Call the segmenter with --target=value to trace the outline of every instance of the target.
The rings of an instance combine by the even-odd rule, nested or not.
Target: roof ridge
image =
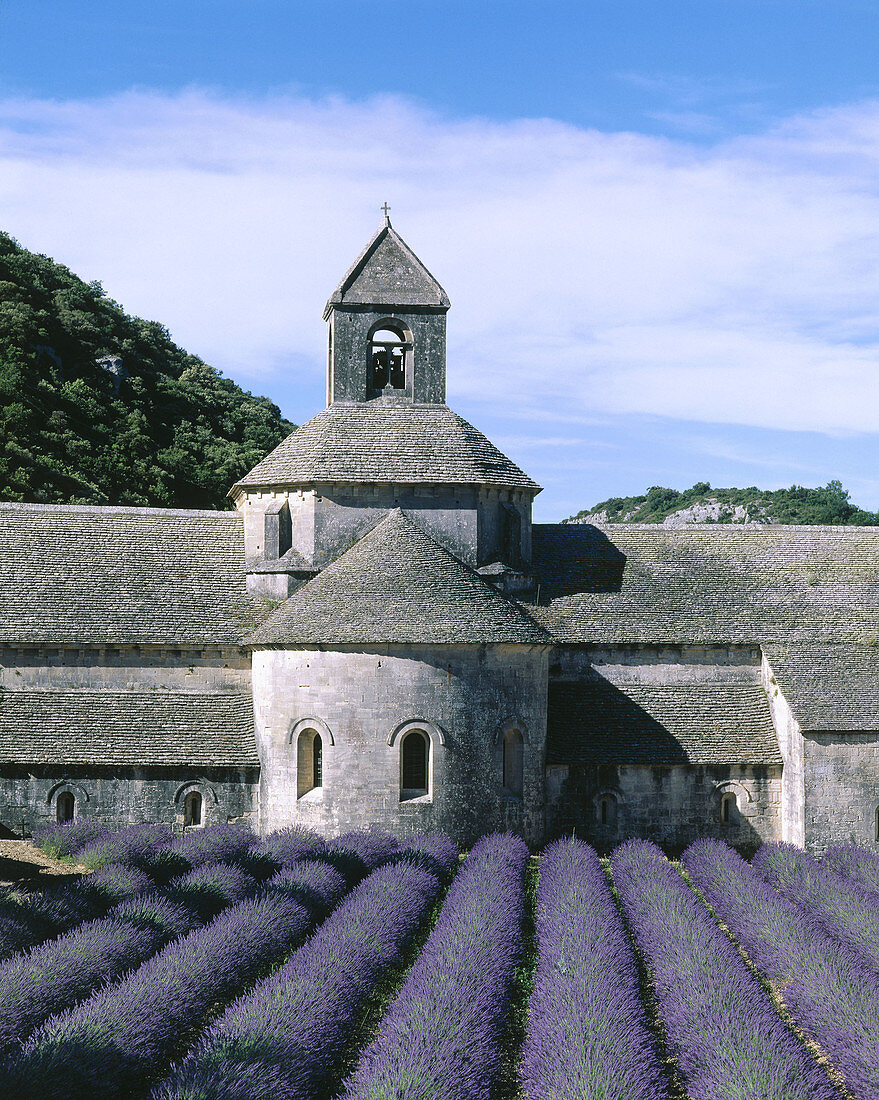
[[[513,643],[549,645],[552,637],[517,603],[509,599],[437,541],[398,507],[387,512],[370,531],[291,595],[244,642],[250,645],[380,643]]]

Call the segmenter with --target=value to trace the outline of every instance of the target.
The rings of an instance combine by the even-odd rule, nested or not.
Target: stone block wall
[[[879,732],[804,732],[802,737],[805,847],[818,854],[832,845],[854,843],[879,849]]]
[[[779,687],[769,662],[763,657],[761,673],[763,685],[766,692],[784,766],[782,788],[782,840],[804,848],[806,841],[804,755],[803,736],[789,704]]]
[[[547,651],[540,646],[388,646],[367,648],[258,650],[253,655],[256,733],[261,762],[261,813],[264,832],[297,822],[329,835],[372,824],[402,835],[440,829],[465,845],[492,828],[511,828],[535,844],[542,838],[544,822],[545,714]],[[401,739],[411,729],[423,729],[430,739],[430,783],[428,795],[412,799],[401,798]],[[323,786],[297,797],[297,743],[300,732],[318,730],[323,743]],[[522,798],[505,797],[502,781],[502,736],[509,725],[521,729],[525,737]]]
[[[162,768],[14,766],[0,766],[0,834],[7,836],[29,836],[36,826],[56,821],[56,801],[59,793],[66,790],[74,796],[74,818],[97,819],[112,829],[139,822],[164,822],[182,831],[184,797],[189,791],[198,790],[202,795],[203,825],[231,822],[247,823],[258,831],[258,769],[166,769]]]
[[[701,837],[713,836],[743,850],[754,850],[762,843],[781,839],[782,768],[778,767],[712,766],[626,767],[552,767],[547,774],[547,839],[574,832],[602,851],[608,851],[627,838],[638,837],[653,840],[674,854]],[[725,794],[735,795],[735,804],[730,803],[729,821],[722,821],[721,800]],[[606,822],[602,822],[601,800],[609,800]]]

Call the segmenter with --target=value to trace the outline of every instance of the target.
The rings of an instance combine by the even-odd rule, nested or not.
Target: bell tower
[[[445,404],[446,314],[451,304],[444,290],[393,228],[385,208],[385,220],[328,301],[323,315],[328,324],[328,405],[379,402],[419,404]]]

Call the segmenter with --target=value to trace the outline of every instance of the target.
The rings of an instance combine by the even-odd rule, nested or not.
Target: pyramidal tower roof
[[[385,223],[375,234],[345,276],[327,303],[324,316],[328,316],[333,307],[343,305],[391,306],[430,306],[444,310],[449,308],[450,302],[443,288],[391,225],[387,217]]]
[[[518,607],[440,545],[398,509],[394,509],[370,533],[294,593],[246,641],[252,645],[424,643],[517,644],[547,645],[550,636]]]

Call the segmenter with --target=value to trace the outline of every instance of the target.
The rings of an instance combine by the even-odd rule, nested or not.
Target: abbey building
[[[90,816],[115,824],[147,820],[190,826],[244,819],[263,831],[298,822],[328,834],[373,824],[401,833],[442,829],[465,843],[491,828],[514,829],[534,844],[572,829],[604,849],[628,836],[647,836],[673,848],[708,834],[745,847],[780,838],[818,850],[837,841],[879,842],[879,529],[742,525],[684,527],[531,524],[532,502],[541,487],[445,404],[447,295],[388,222],[375,235],[328,302],[328,407],[293,433],[231,489],[234,512],[14,504],[0,506],[0,832],[22,836],[40,822]]]

